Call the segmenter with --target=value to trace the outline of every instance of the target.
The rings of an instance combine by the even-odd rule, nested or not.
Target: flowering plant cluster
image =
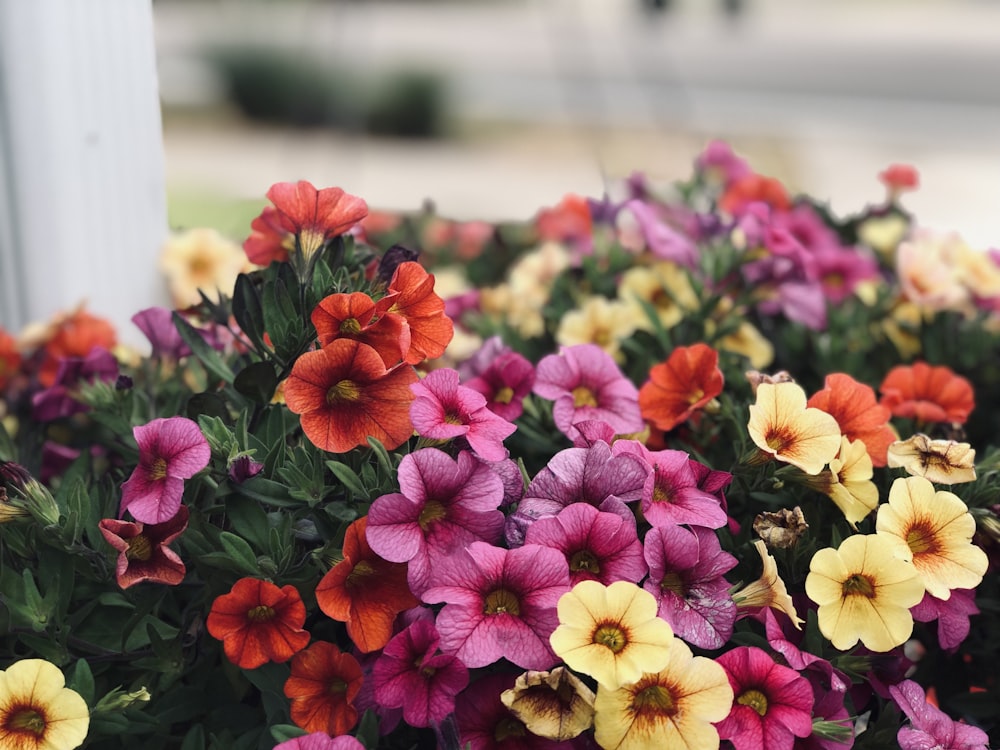
[[[1000,454],[995,434],[1000,336],[1000,253],[974,251],[958,237],[921,229],[900,203],[916,184],[915,170],[894,166],[881,174],[887,197],[846,218],[758,173],[720,142],[699,155],[691,180],[662,190],[636,174],[616,197],[568,198],[527,222],[499,224],[380,214],[341,189],[277,183],[241,250],[209,231],[184,234],[163,255],[177,309],[147,308],[132,319],[150,342],[148,355],[121,346],[112,327],[81,308],[18,336],[0,333],[0,603],[0,750],[33,747],[248,749],[499,748],[985,748],[999,740],[997,551],[1000,540]]]

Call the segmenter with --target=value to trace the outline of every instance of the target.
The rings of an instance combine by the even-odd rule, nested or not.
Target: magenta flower
[[[528,360],[517,352],[509,351],[501,354],[495,359],[478,375],[465,382],[464,385],[482,394],[486,398],[487,406],[493,413],[506,420],[512,421],[520,417],[523,411],[523,399],[531,392],[535,379],[534,368]]]
[[[98,527],[106,541],[120,553],[116,563],[116,575],[119,586],[124,589],[143,581],[149,581],[171,585],[177,585],[183,580],[186,570],[184,563],[176,553],[167,546],[181,535],[188,525],[189,511],[182,505],[171,518],[162,523],[148,524],[111,519],[102,519]]]
[[[687,528],[675,525],[651,528],[645,536],[644,554],[651,573],[643,587],[655,596],[659,604],[658,614],[671,625],[676,635],[693,645],[708,649],[720,648],[732,635],[738,610],[729,592],[730,585],[722,576],[738,564],[736,558],[722,550],[716,533],[702,527]]]
[[[586,448],[571,448],[561,451],[551,458],[545,468],[538,472],[529,485],[515,513],[508,517],[505,530],[506,539],[513,547],[523,543],[526,529],[538,518],[556,515],[566,507],[577,502],[587,503],[602,511],[614,513],[634,523],[634,516],[626,504],[639,499],[649,469],[642,460],[630,455],[613,456],[610,446],[601,440]]]
[[[422,594],[424,603],[445,603],[436,621],[443,652],[457,655],[469,668],[486,666],[503,658],[525,669],[545,670],[558,661],[549,644],[549,637],[558,625],[556,606],[559,597],[569,590],[568,566],[557,550],[530,544],[510,551],[481,542],[474,542],[463,552],[444,559],[435,567],[434,579],[437,584]]]
[[[754,647],[737,647],[718,656],[716,660],[726,671],[734,693],[734,705],[728,717],[715,725],[721,739],[729,739],[737,750],[757,750],[764,747],[770,750],[791,750],[796,737],[808,737],[812,732],[813,693],[808,681],[791,668],[777,664],[764,650]]]
[[[365,746],[353,736],[347,735],[332,737],[325,732],[316,732],[287,740],[275,746],[273,750],[365,750]]]
[[[375,663],[372,675],[376,701],[387,708],[402,708],[405,721],[411,726],[426,727],[439,724],[454,711],[456,695],[469,684],[468,669],[456,656],[438,653],[439,637],[433,622],[418,620],[390,640]]]
[[[634,217],[647,248],[652,255],[659,259],[671,261],[687,268],[696,268],[698,263],[698,249],[690,237],[673,227],[659,215],[655,206],[640,200],[630,200],[624,204],[624,209],[631,212]]]
[[[139,448],[139,462],[128,480],[123,483],[120,516],[128,510],[135,519],[143,523],[163,523],[175,515],[181,505],[185,479],[192,477],[208,465],[211,455],[210,446],[196,423],[184,417],[158,418],[145,425],[135,427],[133,433]]]
[[[575,423],[587,420],[600,420],[611,426],[618,435],[640,432],[644,426],[638,403],[638,392],[633,383],[624,376],[610,355],[593,343],[560,348],[560,353],[545,356],[537,365],[534,393],[553,402],[553,418],[558,429],[573,441],[578,433]]]
[[[409,386],[416,397],[410,407],[410,417],[416,432],[423,437],[446,440],[462,437],[476,454],[488,461],[500,461],[508,457],[502,441],[516,430],[516,426],[488,410],[486,399],[482,394],[470,388],[460,385],[457,371],[446,368],[432,371],[420,381]]]
[[[640,442],[629,440],[615,441],[612,451],[615,455],[633,455],[639,457],[652,469],[644,484],[640,506],[646,520],[653,526],[685,524],[715,529],[726,525],[728,517],[720,502],[718,495],[702,490],[688,454],[682,451],[672,450],[650,451]]]
[[[719,182],[724,186],[750,174],[752,170],[744,159],[736,155],[729,144],[721,140],[711,140],[695,161],[696,168],[703,178],[707,178],[711,182]]]
[[[953,653],[970,633],[970,616],[980,612],[975,602],[975,591],[970,589],[952,589],[950,598],[945,601],[925,593],[924,599],[910,610],[914,620],[920,622],[938,621],[937,634],[939,644],[942,649]]]
[[[50,386],[32,395],[32,418],[40,422],[46,422],[69,417],[89,410],[89,407],[77,398],[82,384],[113,381],[117,377],[119,372],[117,360],[111,353],[101,347],[95,347],[84,357],[68,357],[60,359],[54,383]]]
[[[537,544],[555,549],[564,555],[569,566],[570,587],[583,580],[595,580],[605,585],[621,580],[637,583],[647,574],[647,566],[643,556],[643,547],[638,538],[635,520],[627,520],[614,513],[605,513],[586,503],[575,503],[568,506],[556,516],[541,518],[527,528],[525,544]]]
[[[404,456],[397,471],[401,492],[384,495],[376,499],[369,510],[366,537],[373,551],[389,562],[409,562],[408,581],[413,594],[419,596],[430,586],[431,570],[446,557],[460,553],[474,541],[497,542],[503,530],[504,516],[498,508],[504,496],[503,482],[498,474],[467,451],[462,451],[455,460],[439,449],[425,448]]]
[[[910,721],[910,726],[900,728],[897,734],[897,740],[902,750],[988,750],[988,736],[982,729],[955,721],[942,711],[928,703],[923,688],[913,680],[905,680],[888,688],[892,698]]]

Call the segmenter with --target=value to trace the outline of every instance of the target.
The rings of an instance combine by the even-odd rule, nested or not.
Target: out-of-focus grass
[[[258,200],[239,199],[203,190],[173,188],[168,190],[168,218],[170,230],[177,231],[199,227],[211,227],[238,242],[242,242],[250,233],[250,224],[268,202],[264,199]]]

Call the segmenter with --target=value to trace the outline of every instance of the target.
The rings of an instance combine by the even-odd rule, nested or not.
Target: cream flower
[[[547,672],[529,671],[518,677],[513,688],[501,693],[501,701],[533,734],[556,741],[565,741],[576,737],[591,727],[594,719],[594,692],[584,683],[565,667],[561,666]]]
[[[24,659],[16,662],[0,674],[0,750],[71,750],[81,745],[87,736],[90,719],[89,709],[83,698],[76,692],[66,687],[63,673],[54,665],[42,659]]]
[[[931,482],[948,485],[965,482],[970,482],[976,480],[975,461],[975,451],[969,444],[948,440],[932,440],[926,435],[919,433],[904,441],[897,441],[889,445],[886,464],[891,468],[903,467],[910,475],[922,477]]]
[[[959,236],[953,233],[942,234],[922,229],[914,232],[911,238],[898,246],[896,254],[896,269],[901,287],[908,300],[927,310],[935,311],[946,310],[961,310],[968,305],[970,298],[955,262],[958,245],[964,244]]]
[[[641,309],[620,301],[608,299],[602,296],[590,296],[583,301],[579,308],[565,313],[560,322],[555,335],[556,342],[564,347],[580,344],[596,344],[608,354],[616,359],[620,359],[620,342],[631,335],[645,321]]]
[[[202,290],[209,299],[218,300],[220,291],[227,295],[232,293],[237,276],[248,267],[248,260],[242,248],[211,228],[196,228],[173,236],[166,243],[160,256],[160,269],[166,276],[169,290],[177,307],[182,308],[198,304],[201,299],[197,291]]]
[[[795,466],[808,474],[818,474],[839,452],[841,441],[840,427],[833,416],[818,409],[806,407],[806,394],[800,386],[791,382],[774,384],[762,383],[757,388],[756,403],[750,406],[749,435],[760,450],[776,459]]]
[[[783,580],[778,573],[776,561],[770,554],[764,540],[755,540],[754,547],[762,559],[763,569],[761,576],[741,589],[733,592],[733,598],[739,610],[749,610],[756,611],[768,607],[785,613],[797,629],[801,629],[802,620],[798,616],[792,599],[788,592]]]
[[[873,474],[873,465],[865,443],[860,440],[851,441],[843,435],[838,456],[830,462],[828,469],[804,481],[811,487],[829,496],[842,512],[852,528],[856,528],[856,524],[865,518],[878,506],[879,498],[878,488],[872,480]]]
[[[618,289],[618,298],[634,307],[642,321],[639,327],[646,329],[653,327],[639,301],[648,303],[655,311],[660,325],[664,328],[669,328],[677,324],[688,313],[698,308],[699,304],[686,271],[679,265],[666,261],[659,261],[646,266],[635,266],[623,272]]]

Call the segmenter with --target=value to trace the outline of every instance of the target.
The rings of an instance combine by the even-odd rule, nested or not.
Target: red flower
[[[283,262],[289,260],[289,252],[293,250],[295,241],[294,234],[282,228],[280,213],[273,206],[268,206],[263,209],[262,213],[251,222],[252,233],[244,243],[243,247],[248,258],[252,262],[261,266],[267,266],[273,261]]]
[[[567,241],[590,237],[592,228],[592,216],[587,199],[581,196],[573,194],[567,194],[555,207],[540,210],[536,218],[536,227],[539,237],[544,240]]]
[[[410,330],[404,318],[398,315],[387,314],[396,297],[394,293],[376,302],[367,294],[361,292],[332,294],[323,299],[312,312],[311,319],[316,329],[321,346],[325,346],[337,338],[349,338],[372,346],[382,358],[386,367],[391,367],[400,362],[410,347]]]
[[[162,523],[147,524],[110,519],[100,520],[99,528],[106,541],[120,553],[117,560],[116,573],[119,586],[124,589],[145,580],[174,586],[183,580],[186,570],[184,564],[177,554],[166,546],[173,541],[187,528],[189,513],[186,506],[181,506],[172,518]]]
[[[878,174],[879,180],[884,184],[893,195],[906,191],[911,191],[916,190],[919,186],[919,173],[913,166],[904,164],[893,164]]]
[[[675,348],[666,361],[651,368],[648,380],[639,391],[639,405],[643,418],[659,429],[668,431],[685,421],[721,393],[724,382],[723,374],[718,366],[718,353],[706,344],[698,343],[691,346]]]
[[[296,588],[290,584],[281,588],[267,581],[251,578],[242,578],[234,584],[230,593],[216,598],[206,622],[209,633],[215,638],[223,641],[225,654],[231,662],[244,669],[252,669],[271,661],[280,663],[287,661],[308,644],[310,635],[302,629],[306,615],[305,607]]]
[[[956,374],[947,366],[931,366],[924,362],[917,362],[910,366],[896,366],[887,374],[880,387],[882,395],[880,403],[889,408],[894,416],[915,419],[919,422],[941,422],[964,423],[974,407],[974,391],[968,380]]]
[[[0,329],[0,391],[4,390],[13,376],[18,372],[22,362],[22,358],[17,346],[16,339],[3,329]]]
[[[39,380],[44,387],[53,386],[62,359],[72,357],[85,358],[95,347],[112,350],[116,343],[116,333],[114,327],[107,320],[92,315],[80,307],[69,315],[61,317],[54,322],[48,332],[48,337],[44,344],[45,357],[40,368]]]
[[[292,701],[290,711],[292,721],[307,732],[325,732],[331,736],[343,735],[357,723],[358,713],[353,703],[361,688],[362,680],[362,670],[358,661],[352,655],[342,652],[333,644],[320,641],[295,655],[291,663],[291,674],[284,686],[284,694]]]
[[[389,293],[397,293],[389,312],[404,317],[410,329],[410,347],[404,361],[409,364],[416,364],[426,359],[434,359],[442,355],[453,336],[453,323],[444,312],[445,306],[443,299],[434,292],[434,276],[426,272],[418,263],[410,261],[398,265],[389,284]]]
[[[719,201],[719,207],[725,212],[731,215],[740,215],[751,202],[763,202],[778,211],[789,211],[791,203],[786,190],[779,180],[754,173],[750,173],[729,184]]]
[[[852,441],[861,440],[864,444],[874,467],[886,466],[888,446],[896,440],[897,436],[889,425],[891,413],[887,407],[878,403],[873,389],[846,374],[834,373],[826,377],[823,390],[819,391],[808,400],[807,406],[818,408],[834,417],[839,425],[842,433]]]
[[[333,619],[347,623],[348,634],[360,651],[367,653],[383,648],[393,635],[392,626],[398,613],[416,606],[420,603],[407,586],[407,565],[388,562],[373,552],[366,539],[367,515],[348,526],[343,546],[344,560],[335,566],[325,575],[316,588],[317,603],[322,611]]]
[[[409,386],[419,380],[413,368],[405,365],[388,371],[378,352],[370,346],[350,339],[336,339],[320,350],[304,354],[296,361],[284,387],[286,403],[291,411],[300,415],[303,432],[320,449],[336,453],[342,453],[367,444],[368,436],[376,438],[390,451],[409,439],[413,431],[409,415],[409,406],[414,397]]]

